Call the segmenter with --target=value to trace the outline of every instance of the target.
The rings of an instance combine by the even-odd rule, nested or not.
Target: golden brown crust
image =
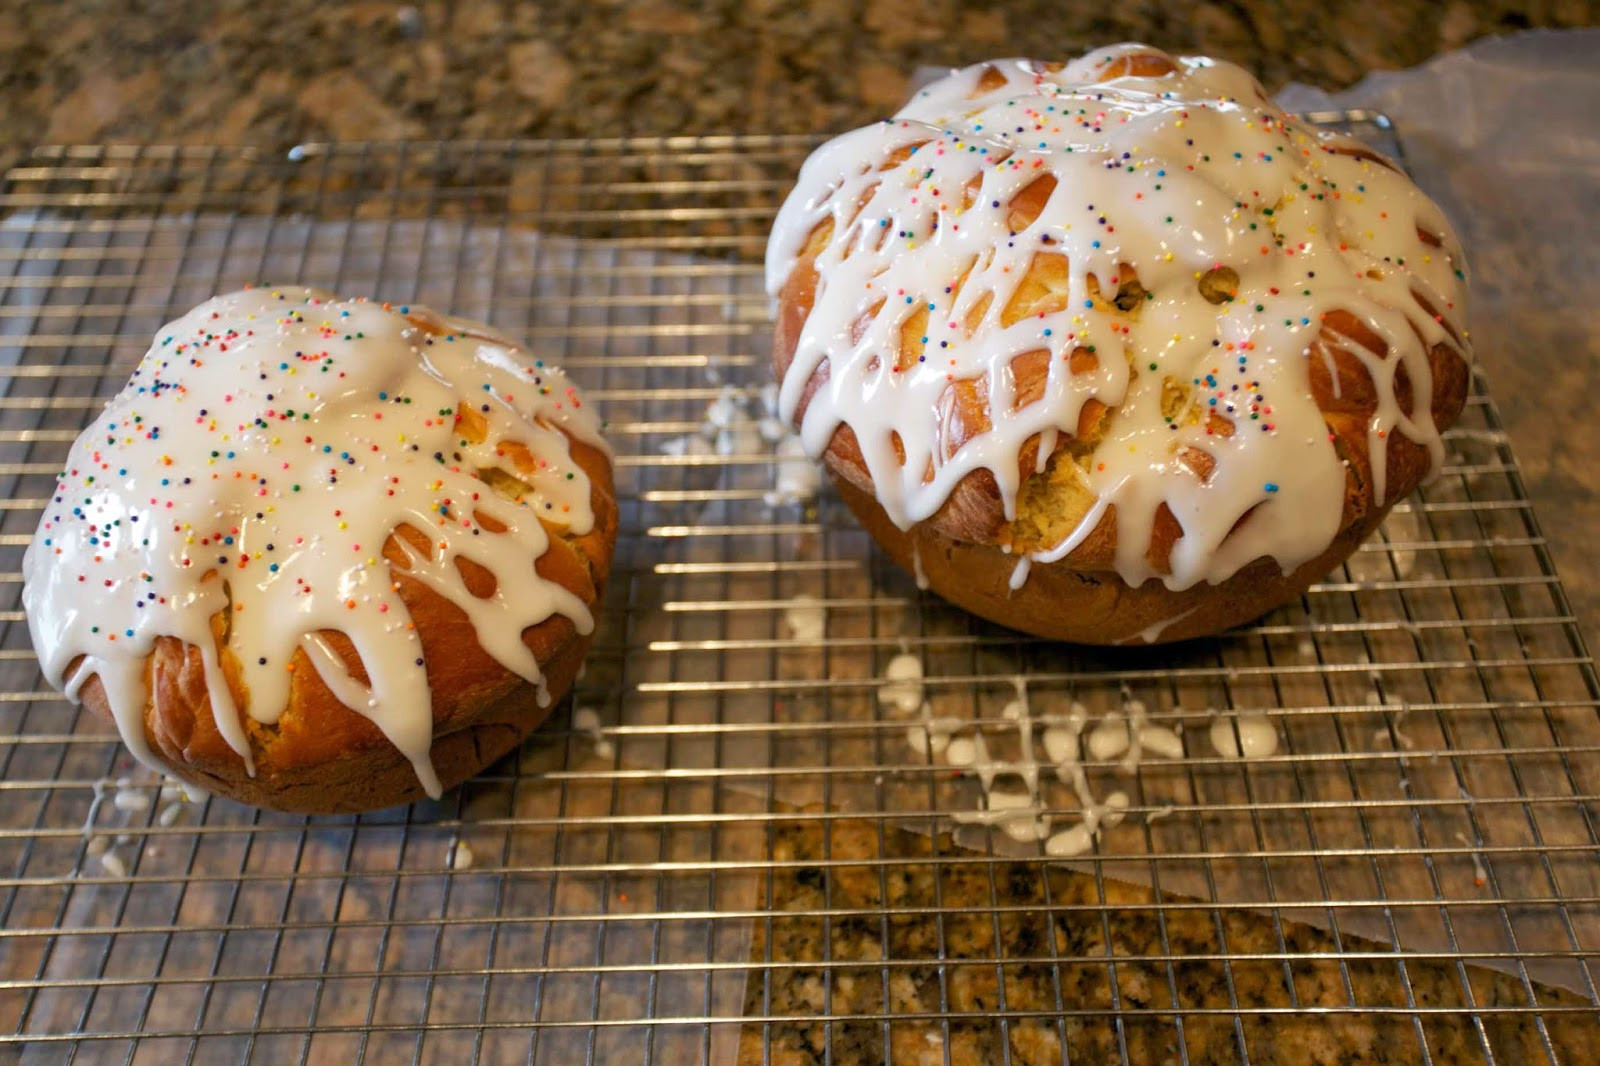
[[[903,531],[894,525],[875,498],[838,477],[834,478],[841,496],[872,536],[897,563],[907,570],[921,569],[929,587],[966,610],[997,623],[1050,639],[1095,645],[1165,643],[1208,635],[1252,620],[1273,607],[1292,600],[1348,557],[1382,520],[1393,501],[1341,531],[1323,554],[1285,575],[1271,559],[1256,560],[1221,584],[1202,583],[1176,593],[1156,579],[1131,588],[1115,573],[1077,569],[1063,562],[1033,565],[1027,581],[1015,592],[1008,586],[1018,559],[995,546],[953,540],[927,522]]]
[[[1026,632],[1079,643],[1111,644],[1137,640],[1148,630],[1152,642],[1169,642],[1211,633],[1248,621],[1291,599],[1348,557],[1379,524],[1393,503],[1412,492],[1430,470],[1428,450],[1398,433],[1387,440],[1385,501],[1377,506],[1366,435],[1377,396],[1363,362],[1346,348],[1362,342],[1380,351],[1383,345],[1346,312],[1332,312],[1310,360],[1312,388],[1348,472],[1340,532],[1325,552],[1285,576],[1271,559],[1256,560],[1227,581],[1174,593],[1155,580],[1133,589],[1115,573],[1116,511],[1112,505],[1074,551],[1053,564],[1034,564],[1021,590],[1008,587],[1020,552],[1045,549],[1058,542],[1089,512],[1091,498],[1062,499],[1062,484],[1033,473],[1037,451],[1026,447],[1020,463],[1025,478],[1018,508],[1037,523],[1006,523],[999,488],[986,470],[964,478],[939,512],[905,532],[896,527],[876,502],[858,443],[848,425],[839,428],[822,459],[844,498],[874,537],[902,566],[914,570],[913,544],[930,588],[976,614]],[[1441,429],[1454,423],[1464,405],[1470,380],[1467,365],[1455,351],[1442,343],[1429,351],[1433,418]],[[1162,573],[1182,527],[1158,516],[1146,559]],[[774,360],[780,378],[792,359],[799,329],[781,330]],[[1212,461],[1203,451],[1185,462],[1203,480]],[[779,319],[803,321],[806,311],[783,301]],[[1072,440],[1062,441],[1051,461],[1071,461]],[[1402,406],[1409,408],[1409,385],[1403,370],[1397,373]],[[1325,347],[1340,382],[1336,390],[1320,349]],[[1043,495],[1049,503],[1029,507],[1030,498]],[[1193,613],[1164,627],[1160,624],[1186,612]]]
[[[293,654],[289,702],[276,724],[267,725],[241,714],[256,770],[254,777],[217,729],[198,647],[164,636],[147,659],[146,675],[151,696],[144,715],[145,736],[150,749],[174,776],[218,794],[259,806],[305,813],[341,813],[377,809],[424,797],[414,768],[368,718],[338,702],[302,650]],[[570,689],[592,638],[559,613],[523,631],[522,638],[540,666],[549,701],[541,707],[534,686],[503,667],[481,647],[467,612],[408,574],[401,538],[415,551],[431,554],[429,537],[404,524],[390,535],[383,552],[421,643],[434,705],[433,767],[445,789],[456,785],[507,753],[541,722]],[[540,575],[573,593],[597,616],[611,562],[619,521],[611,465],[604,453],[568,435],[570,455],[589,477],[593,528],[581,537],[546,522],[550,549],[532,564]],[[249,705],[221,614],[212,626],[235,705]],[[353,677],[366,684],[370,679],[350,640],[341,632],[322,631]],[[461,569],[469,593],[492,595],[495,580],[490,572],[463,559]],[[108,720],[114,720],[99,676],[89,678],[80,692],[84,704]],[[463,434],[474,432],[463,417]]]
[[[264,761],[260,727],[251,730],[258,771],[254,778],[245,774],[242,761],[217,734],[203,689],[184,700],[167,699],[146,713],[146,737],[174,777],[223,796],[257,806],[309,814],[356,813],[420,800],[426,796],[410,763],[362,717],[337,703],[318,680],[300,692],[281,722],[291,733],[268,749],[277,754]],[[539,707],[533,686],[513,676],[479,679],[465,697],[450,701],[456,713],[446,722],[435,699],[436,734],[430,756],[443,788],[452,788],[514,750],[570,688],[593,637],[573,635],[540,665],[552,698],[551,706]],[[92,678],[83,691],[84,704],[109,717],[98,678]],[[189,746],[179,754],[157,747],[157,731],[170,729],[169,742],[189,731]],[[199,677],[198,655],[190,649],[189,664],[166,671]],[[329,734],[325,742],[306,743],[320,731]],[[446,690],[435,684],[436,696]]]
[[[821,459],[867,527],[907,566],[913,541],[923,550],[923,568],[933,588],[979,614],[1030,632],[1090,643],[1114,643],[1194,604],[1206,604],[1189,625],[1169,627],[1162,640],[1215,631],[1262,614],[1344,559],[1379,522],[1390,505],[1415,489],[1432,467],[1427,447],[1396,430],[1381,445],[1385,466],[1381,498],[1367,435],[1381,395],[1368,367],[1390,358],[1386,344],[1352,313],[1337,308],[1323,315],[1320,332],[1307,355],[1310,390],[1347,474],[1339,534],[1326,552],[1285,577],[1270,560],[1256,560],[1231,580],[1210,589],[1171,594],[1159,581],[1132,590],[1116,575],[1117,515],[1111,505],[1063,560],[1034,567],[1025,588],[1012,595],[1006,583],[1021,553],[1049,550],[1078,528],[1097,504],[1078,468],[1113,428],[1117,413],[1093,398],[1086,401],[1074,435],[1061,434],[1052,453],[1039,463],[1037,435],[1019,450],[1016,513],[1009,521],[995,475],[982,467],[960,479],[937,511],[906,534],[890,524],[873,501],[874,483],[854,429],[839,425]],[[779,295],[772,361],[780,381],[788,374],[818,291],[817,258],[833,239],[833,221],[826,218],[812,230]],[[933,414],[936,447],[943,459],[1014,412],[993,410],[984,377],[952,381]],[[1065,306],[1067,263],[1062,255],[1046,250],[1035,254],[999,318],[1002,328],[1025,317],[1056,312]],[[1432,421],[1441,430],[1455,423],[1465,403],[1471,373],[1456,344],[1439,343],[1427,350]],[[1108,315],[1137,319],[1145,295],[1134,269],[1119,264],[1116,292],[1100,292],[1095,276],[1089,278],[1094,305]],[[1044,394],[1049,360],[1027,351],[1010,362],[1015,412]],[[1170,381],[1174,417],[1227,437],[1237,428],[1227,417],[1203,411],[1187,385]],[[1154,572],[1166,574],[1182,527],[1163,505],[1144,555]],[[1013,232],[1036,218],[1055,183],[1045,176],[1022,189],[1007,206]],[[1218,268],[1199,279],[1200,294],[1216,305],[1233,299],[1239,278],[1230,269]],[[915,315],[902,327],[897,360],[902,369],[915,363],[925,329]],[[1038,603],[1082,603],[1093,625],[1054,620],[1029,606]],[[1411,374],[1403,364],[1392,369],[1395,399],[1408,418],[1417,406]],[[804,385],[794,418],[797,426],[831,371],[825,358]],[[1210,476],[1216,458],[1200,448],[1186,448],[1177,461],[1202,482]],[[1079,348],[1071,353],[1073,374],[1093,372],[1096,357]],[[931,556],[954,553],[962,563],[941,578]],[[981,295],[965,326],[970,336],[993,294]],[[1116,60],[1138,74],[1140,63],[1166,60],[1136,55]],[[1438,247],[1439,238],[1418,228],[1418,239]],[[1430,315],[1435,311],[1421,292],[1412,293]],[[1335,148],[1365,157],[1363,149]],[[971,268],[953,286],[959,292]]]
[[[1351,313],[1336,309],[1324,315],[1323,328],[1308,358],[1311,390],[1349,472],[1341,528],[1348,527],[1370,512],[1375,495],[1366,430],[1378,405],[1378,391],[1362,359],[1351,350],[1359,345],[1382,357],[1387,346]],[[1045,512],[1027,514],[1028,483],[1036,477],[1038,438],[1027,440],[1017,459],[1024,486],[1021,521],[1008,524],[999,488],[989,470],[978,469],[961,480],[927,524],[946,538],[965,543],[1006,545],[1020,551],[1045,549],[1064,538],[1090,510],[1095,500],[1086,494],[1073,501],[1051,496]],[[815,258],[824,243],[820,226],[780,293],[772,358],[780,381],[788,371],[815,298],[817,279]],[[992,413],[983,379],[954,381],[937,416],[940,445],[946,457],[992,426]],[[1437,344],[1429,350],[1433,419],[1441,429],[1454,423],[1464,405],[1469,383],[1468,365],[1449,344]],[[1397,499],[1411,492],[1429,472],[1427,449],[1397,433],[1386,442],[1386,499]],[[1059,276],[1066,268],[1046,256],[1036,256],[1017,292],[1034,296],[1008,311],[1002,323],[1058,308]],[[822,457],[832,475],[872,494],[873,482],[854,429],[842,423]],[[1116,414],[1092,398],[1085,404],[1076,436],[1062,436],[1048,462],[1054,463],[1086,454],[1106,431]],[[1114,516],[1110,510],[1097,528],[1062,561],[1085,572],[1110,572],[1115,566]],[[1020,407],[1042,393],[1048,365],[1024,352],[1010,363]],[[1168,558],[1181,529],[1175,522],[1158,522],[1146,556],[1158,563]],[[805,384],[795,418],[798,425],[817,390],[828,380],[830,368],[825,358]],[[1402,366],[1395,371],[1396,389],[1403,411],[1411,413],[1410,379]],[[1090,371],[1093,357],[1080,350],[1073,353],[1075,374]],[[1200,478],[1210,457],[1199,452],[1188,465]],[[1226,419],[1211,415],[1218,432],[1230,435],[1234,428]],[[902,339],[901,357],[915,360],[911,339]],[[1124,269],[1124,282],[1138,283],[1133,271]]]

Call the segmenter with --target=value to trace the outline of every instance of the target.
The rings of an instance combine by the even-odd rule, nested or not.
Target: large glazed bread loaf
[[[1349,137],[1300,122],[1274,106],[1249,74],[1230,64],[1124,44],[1063,64],[1005,59],[960,70],[922,90],[895,118],[836,138],[813,153],[781,212],[768,246],[767,283],[779,306],[773,354],[783,411],[836,480],[842,496],[892,556],[947,598],[987,618],[1040,635],[1089,643],[1188,639],[1246,621],[1295,596],[1342,561],[1442,461],[1441,433],[1461,412],[1469,380],[1462,251],[1440,211],[1393,164]]]

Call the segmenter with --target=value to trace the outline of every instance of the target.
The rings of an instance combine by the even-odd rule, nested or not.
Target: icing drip
[[[145,743],[146,661],[160,636],[174,637],[199,650],[217,729],[255,774],[243,715],[270,727],[288,706],[294,651],[301,649],[338,700],[369,719],[410,760],[430,796],[441,791],[429,757],[434,722],[422,647],[383,553],[385,542],[404,523],[433,540],[431,557],[396,536],[412,576],[466,612],[486,652],[548,697],[536,660],[521,639],[523,630],[559,613],[586,634],[594,624],[584,601],[534,570],[557,527],[581,536],[593,528],[589,478],[571,458],[565,433],[604,451],[597,420],[564,375],[487,328],[411,308],[338,300],[298,288],[247,290],[214,298],[163,329],[124,389],[75,443],[23,563],[27,620],[47,677],[76,700],[87,677],[99,676],[125,744],[143,761],[159,766]],[[212,626],[220,615],[247,707],[233,705]],[[370,682],[354,679],[325,635],[335,631],[350,640]],[[457,560],[483,566],[497,581],[487,598],[469,592]]]
[[[789,504],[805,504],[815,499],[821,487],[820,473],[815,463],[810,460],[798,438],[787,434],[776,443],[776,457],[775,484],[773,491],[764,495],[764,501],[770,506]]]
[[[1278,748],[1278,734],[1265,714],[1241,713],[1234,717],[1220,716],[1211,725],[1210,738],[1214,747],[1220,755],[1230,758],[1258,758],[1272,755]]]
[[[661,452],[677,457],[701,458],[714,456],[747,461],[761,455],[773,459],[773,488],[762,495],[767,506],[804,505],[814,500],[821,485],[820,473],[788,425],[775,417],[778,387],[770,383],[756,389],[723,385],[708,406],[696,431],[667,439],[660,444]]]
[[[885,684],[878,690],[877,697],[880,703],[891,707],[903,714],[915,711],[923,704],[924,687],[922,681],[923,671],[920,659],[911,653],[903,652],[891,659],[885,668],[884,675]]]
[[[575,731],[589,738],[596,756],[602,758],[610,758],[614,753],[613,743],[605,736],[598,712],[591,708],[582,707],[575,710],[573,716],[573,727]]]
[[[914,654],[903,652],[891,659],[885,667],[883,677],[884,683],[877,691],[878,702],[892,714],[903,717],[915,714],[918,720],[906,728],[906,741],[910,747],[929,758],[945,753],[960,722],[953,718],[936,717],[929,702],[924,697],[923,670],[921,660]]]
[[[1024,678],[1013,678],[1015,694],[999,715],[1016,734],[1016,759],[997,758],[990,747],[996,730],[950,718],[936,718],[923,696],[921,662],[907,653],[892,659],[878,697],[883,704],[906,715],[919,708],[920,720],[908,728],[907,744],[931,759],[941,755],[948,766],[973,774],[982,790],[979,809],[952,811],[950,817],[959,824],[994,827],[1018,842],[1040,841],[1049,857],[1071,857],[1093,849],[1102,830],[1123,822],[1131,799],[1119,788],[1098,799],[1091,786],[1083,758],[1109,765],[1122,775],[1136,776],[1148,755],[1163,760],[1182,760],[1186,754],[1181,730],[1150,723],[1148,707],[1124,689],[1121,706],[1092,723],[1084,706],[1074,700],[1065,715],[1032,714]],[[1249,759],[1270,756],[1278,749],[1278,735],[1265,714],[1242,713],[1214,719],[1210,732],[1211,743],[1224,757]],[[1074,789],[1079,805],[1075,823],[1064,825],[1070,816],[1054,813],[1041,785],[1046,770]],[[1145,819],[1150,823],[1175,812],[1173,805],[1150,810]]]
[[[1041,841],[1047,855],[1066,858],[1092,849],[1102,829],[1114,826],[1124,820],[1130,801],[1124,790],[1113,790],[1101,801],[1094,794],[1081,758],[1082,737],[1088,713],[1075,701],[1064,718],[1033,717],[1023,677],[1013,678],[1016,696],[1003,707],[1001,715],[1016,731],[1018,756],[1013,762],[994,758],[982,728],[952,738],[950,720],[934,720],[926,702],[922,710],[924,722],[937,721],[944,730],[943,754],[947,765],[974,773],[983,791],[982,809],[955,811],[950,815],[956,823],[996,827],[1016,842]],[[1088,739],[1089,754],[1099,762],[1126,754],[1118,769],[1127,774],[1137,773],[1141,750],[1147,749],[1166,758],[1182,758],[1182,740],[1171,730],[1147,724],[1147,713],[1140,701],[1125,699],[1126,716],[1114,711],[1092,730]],[[1061,829],[1061,817],[1052,813],[1041,789],[1041,775],[1048,766],[1060,782],[1071,783],[1079,803],[1078,822]],[[935,727],[926,725],[926,732],[908,738],[915,747],[920,739],[934,755],[942,750],[931,743]],[[1041,763],[1036,750],[1042,744],[1045,758]]]
[[[1186,610],[1175,615],[1161,620],[1141,630],[1138,636],[1145,644],[1154,643],[1159,640],[1161,635],[1168,627],[1181,621],[1193,613],[1198,607]]]
[[[924,570],[919,546],[913,541],[912,547],[913,573],[918,590],[926,590],[929,586],[927,578]]]
[[[822,641],[826,634],[826,619],[825,610],[818,599],[808,594],[801,593],[792,597],[784,611],[785,623],[796,641],[806,644],[815,644]]]
[[[1129,796],[1119,789],[1109,794],[1104,803],[1085,807],[1082,822],[1050,837],[1045,842],[1046,853],[1053,857],[1069,857],[1085,853],[1092,848],[1098,837],[1101,827],[1114,827],[1123,821],[1129,802]]]
[[[1229,63],[1180,57],[1167,75],[1105,77],[1109,65],[1159,53],[1118,45],[1054,69],[1009,59],[957,71],[922,92],[893,119],[840,136],[813,153],[778,218],[766,252],[767,291],[777,297],[804,255],[815,254],[816,292],[780,391],[780,414],[793,423],[808,382],[826,360],[829,376],[810,400],[798,429],[809,455],[821,457],[841,424],[853,428],[883,510],[902,529],[933,516],[968,473],[990,471],[1009,519],[1016,517],[1023,445],[1038,435],[1040,470],[1052,448],[1074,435],[1088,400],[1110,409],[1104,436],[1074,474],[1097,501],[1064,540],[1030,550],[1013,575],[1014,586],[1027,578],[1027,563],[1063,559],[1116,507],[1116,571],[1132,586],[1158,576],[1173,590],[1226,579],[1255,558],[1272,557],[1286,572],[1322,553],[1340,529],[1346,474],[1310,388],[1309,361],[1328,313],[1345,311],[1388,346],[1385,356],[1345,343],[1372,378],[1377,403],[1366,432],[1376,504],[1384,501],[1387,439],[1396,431],[1429,449],[1436,470],[1444,454],[1428,403],[1433,380],[1426,352],[1441,342],[1466,355],[1461,326],[1463,268],[1455,239],[1434,203],[1346,136],[1310,128],[1273,107],[1247,72]],[[1005,323],[1005,312],[1040,256],[1062,261],[1065,287],[1053,309]],[[947,450],[943,423],[954,383],[976,383],[987,397],[991,426]],[[1157,573],[1146,551],[1163,506],[1181,526],[1167,573]],[[1041,178],[1053,181],[1036,216],[1012,231],[1012,201]],[[1021,356],[1045,357],[1037,395],[1022,396],[1011,364]],[[1407,415],[1394,384],[1403,365],[1416,401]],[[1204,476],[1181,460],[1195,450],[1214,460]],[[1181,416],[1164,408],[1173,389],[1184,396]],[[832,229],[819,251],[806,246],[825,223]]]

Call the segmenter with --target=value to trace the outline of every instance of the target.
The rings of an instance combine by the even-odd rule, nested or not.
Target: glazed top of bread
[[[870,493],[902,529],[926,520],[956,539],[999,545],[1027,562],[1064,560],[1081,569],[1113,570],[1131,585],[1158,577],[1174,589],[1224,580],[1254,559],[1272,557],[1287,571],[1318,556],[1359,513],[1405,494],[1442,461],[1441,429],[1458,415],[1467,387],[1463,255],[1440,210],[1391,163],[1347,136],[1306,125],[1273,106],[1250,74],[1230,64],[1123,44],[1062,64],[1007,59],[965,68],[926,87],[893,119],[840,136],[813,153],[781,211],[767,249],[767,286],[780,303],[773,356],[782,379],[781,405],[811,454]]]
[[[145,737],[148,659],[157,643],[175,639],[199,651],[216,728],[253,773],[244,718],[273,724],[289,705],[293,669],[308,661],[338,701],[367,717],[410,760],[430,795],[440,790],[428,756],[435,723],[421,641],[386,554],[399,556],[405,572],[466,613],[482,647],[507,670],[539,685],[540,665],[521,638],[524,629],[560,615],[585,634],[594,626],[588,604],[565,583],[545,578],[535,566],[556,537],[585,535],[596,522],[584,457],[606,453],[598,420],[566,376],[491,329],[417,308],[339,299],[304,288],[255,288],[213,298],[162,330],[125,387],[74,445],[24,561],[24,600],[34,643],[48,678],[72,696],[96,676],[128,747],[154,765]]]

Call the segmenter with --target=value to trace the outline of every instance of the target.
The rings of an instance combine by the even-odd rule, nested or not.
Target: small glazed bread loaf
[[[24,602],[36,650],[49,680],[116,723],[127,746],[146,764],[222,795],[266,807],[305,812],[352,812],[438,795],[515,747],[572,685],[590,640],[617,533],[610,458],[596,417],[564,374],[488,328],[417,308],[341,300],[310,290],[257,288],[213,298],[162,330],[126,386],[74,445],[24,561]]]
[[[1186,639],[1242,623],[1295,596],[1342,561],[1442,459],[1441,431],[1460,414],[1469,383],[1461,250],[1441,213],[1393,164],[1346,136],[1306,126],[1273,106],[1249,74],[1229,64],[1124,44],[1062,64],[1007,59],[960,70],[922,90],[894,119],[838,137],[813,153],[779,216],[768,246],[767,285],[779,304],[773,351],[782,411],[833,477],[846,501],[889,553],[943,596],[989,619],[1042,636],[1093,644]]]

